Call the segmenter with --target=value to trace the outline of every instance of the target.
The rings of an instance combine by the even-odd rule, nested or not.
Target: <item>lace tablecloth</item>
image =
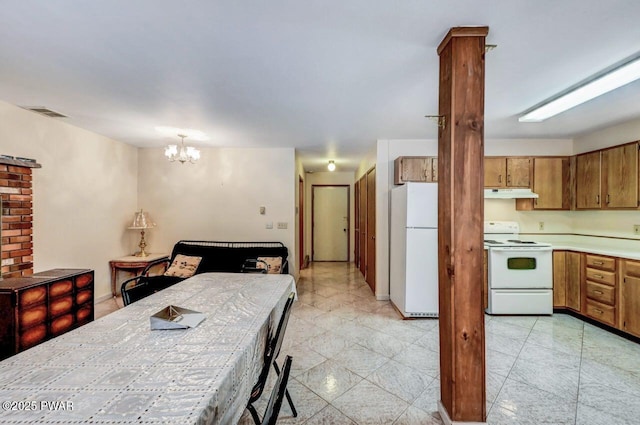
[[[100,424],[235,424],[243,413],[252,388],[259,374],[266,340],[269,333],[274,331],[289,293],[294,289],[294,279],[289,275],[209,273],[198,275],[75,330],[0,362],[0,423],[59,424],[87,423]],[[207,319],[194,328],[186,330],[150,330],[150,316],[170,304],[203,312]]]

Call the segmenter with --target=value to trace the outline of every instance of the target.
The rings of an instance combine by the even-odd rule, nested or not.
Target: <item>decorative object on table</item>
[[[145,230],[156,227],[156,223],[152,221],[147,213],[141,209],[134,214],[134,219],[132,225],[127,228],[130,230],[141,230],[141,239],[139,245],[138,245],[141,250],[132,255],[139,257],[144,257],[149,256],[145,249],[147,245],[144,237],[145,235]]]
[[[150,324],[151,330],[161,330],[184,329],[196,327],[200,323],[205,320],[206,316],[200,312],[176,306],[170,305],[150,317]]]
[[[179,254],[177,254],[170,266],[163,275],[166,276],[172,276],[177,277],[186,278],[190,277],[194,275],[203,257],[195,256],[190,256]]]

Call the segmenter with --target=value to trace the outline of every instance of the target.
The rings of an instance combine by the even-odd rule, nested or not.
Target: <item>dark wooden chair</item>
[[[256,425],[261,425],[261,421],[253,404],[261,397],[267,380],[269,371],[272,365],[278,375],[281,375],[280,370],[276,362],[276,359],[280,351],[286,328],[289,318],[291,312],[291,308],[296,294],[292,292],[289,296],[287,300],[275,334],[267,342],[265,349],[263,366],[257,382],[253,387],[247,407],[253,418]],[[289,393],[285,388],[284,392],[292,411],[293,416],[297,418],[297,413]]]
[[[288,393],[286,388],[292,363],[292,356],[286,356],[283,366],[282,373],[281,372],[273,389],[263,417],[263,419],[260,425],[276,425],[284,396]]]

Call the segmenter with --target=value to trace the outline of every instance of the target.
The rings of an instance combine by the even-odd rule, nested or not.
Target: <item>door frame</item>
[[[299,175],[298,189],[299,193],[298,211],[299,227],[299,247],[298,270],[302,270],[304,262],[304,198],[304,187],[305,187],[303,178]]]
[[[350,210],[350,184],[312,184],[311,187],[311,256],[310,254],[311,261],[315,261],[314,258],[314,244],[315,222],[315,216],[314,218],[315,210],[315,187],[347,187],[347,223],[348,227],[347,234],[347,261],[339,261],[342,262],[350,262],[350,239],[351,235]]]

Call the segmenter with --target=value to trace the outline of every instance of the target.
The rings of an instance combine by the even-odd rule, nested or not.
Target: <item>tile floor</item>
[[[368,424],[423,425],[442,424],[436,406],[439,394],[438,322],[432,319],[402,321],[388,301],[377,301],[353,264],[337,263],[312,263],[310,268],[303,270],[298,285],[299,300],[295,303],[281,353],[292,355],[294,359],[292,373],[288,386],[300,415],[294,419],[285,401],[278,424]],[[640,346],[567,315],[557,314],[551,317],[504,317],[486,316],[487,424],[536,424],[619,425],[640,424]],[[118,308],[112,299],[96,306],[96,315]],[[264,411],[268,394],[266,390],[263,398],[256,405],[259,412]],[[245,412],[240,424],[252,424],[250,416]],[[273,384],[275,374],[271,373],[270,379]]]

